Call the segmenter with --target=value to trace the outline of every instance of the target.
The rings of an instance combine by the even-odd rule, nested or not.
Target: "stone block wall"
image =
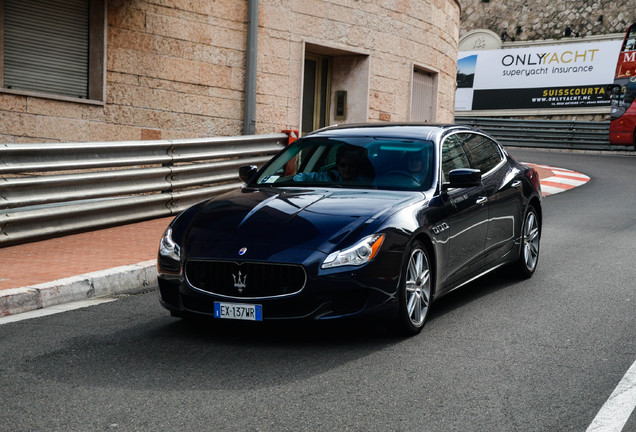
[[[260,4],[259,62],[258,102],[268,106],[269,110],[257,109],[257,130],[268,130],[267,117],[258,114],[276,110],[274,105],[286,100],[288,110],[285,114],[289,125],[300,124],[300,86],[304,40],[331,49],[351,50],[368,54],[370,58],[370,72],[368,121],[405,121],[409,119],[411,81],[414,64],[439,73],[437,121],[453,122],[457,46],[459,34],[459,4],[454,0],[401,0],[387,1],[365,0],[262,0]]]
[[[247,1],[169,0],[106,0],[107,21],[105,99],[102,105],[58,99],[54,97],[0,93],[0,142],[69,142],[188,138],[242,134],[247,7]]]
[[[242,1],[172,0],[109,0],[107,13],[108,23],[106,105],[103,110],[103,121],[108,124],[125,126],[134,130],[130,139],[157,138],[182,138],[225,135],[240,135],[242,131],[247,8],[247,3]]]
[[[617,33],[624,33],[629,25],[636,21],[636,0],[576,0],[490,0],[486,2],[482,0],[459,0],[462,6],[461,21],[461,37],[471,30],[488,29],[501,36],[505,32],[504,41],[521,41],[547,39],[560,39],[566,37],[579,37]]]
[[[107,21],[105,101],[100,104],[29,94],[0,93],[0,142],[64,142],[166,139],[242,135],[247,19],[247,0],[106,0]],[[453,121],[456,63],[460,8],[457,0],[260,0],[259,19],[256,112],[256,134],[299,128],[303,49],[307,41],[335,49],[350,49],[364,53],[370,57],[368,120],[403,121],[409,118],[411,77],[414,65],[426,68],[438,74],[437,121]]]

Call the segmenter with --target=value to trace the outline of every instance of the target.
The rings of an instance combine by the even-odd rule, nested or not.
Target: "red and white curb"
[[[551,195],[570,190],[579,186],[583,185],[589,181],[590,177],[580,173],[566,169],[543,165],[528,163],[526,165],[530,166],[544,173],[544,175],[540,175],[541,179],[540,182],[543,196]]]

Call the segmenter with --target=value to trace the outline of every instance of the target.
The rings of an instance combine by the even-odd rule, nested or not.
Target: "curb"
[[[585,184],[591,180],[589,176],[572,170],[539,164],[529,163],[525,164],[536,169],[541,169],[550,172],[550,175],[543,177],[542,175],[540,180],[543,196],[547,196],[552,195],[576,188]]]
[[[7,316],[44,308],[60,304],[100,297],[139,291],[149,286],[156,284],[156,259],[135,264],[123,266],[43,283],[26,287],[8,289],[0,291],[0,316]]]

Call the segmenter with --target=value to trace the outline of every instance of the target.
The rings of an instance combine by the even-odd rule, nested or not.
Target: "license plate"
[[[258,305],[237,303],[214,302],[214,317],[224,319],[233,319],[255,321],[262,321],[262,305]]]

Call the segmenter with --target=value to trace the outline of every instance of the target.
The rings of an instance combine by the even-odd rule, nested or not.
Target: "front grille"
[[[190,284],[199,289],[212,293],[225,296],[244,298],[282,296],[295,293],[303,289],[306,279],[306,275],[303,267],[299,265],[277,264],[248,262],[240,263],[224,261],[198,261],[188,261],[186,265],[186,276]]]

